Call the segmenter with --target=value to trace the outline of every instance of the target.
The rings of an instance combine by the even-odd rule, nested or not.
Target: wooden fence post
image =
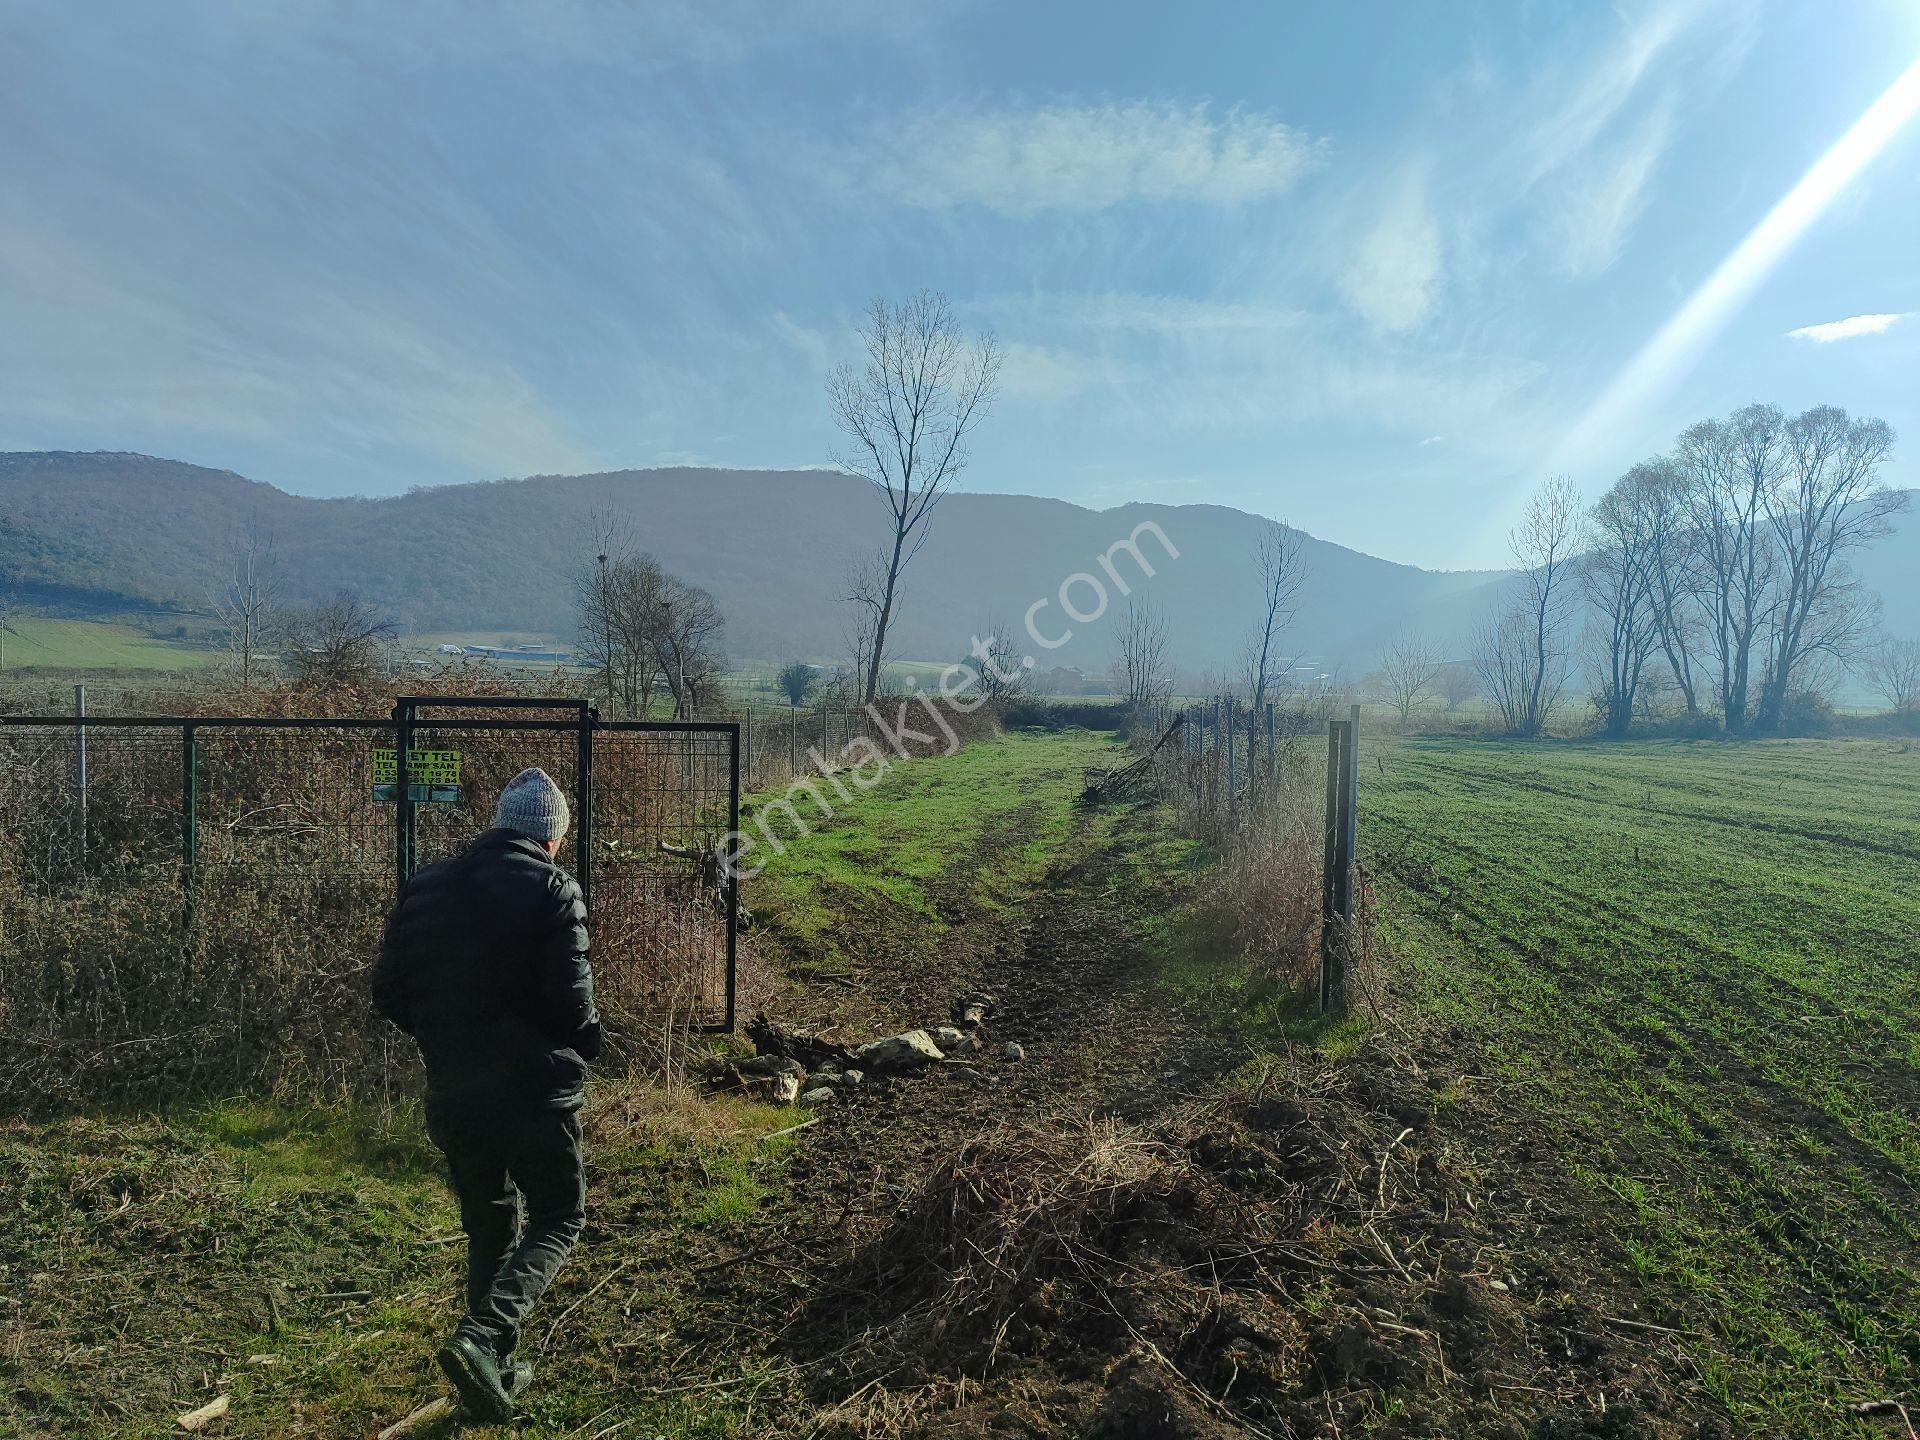
[[[1347,721],[1330,720],[1324,853],[1321,1001],[1324,1014],[1345,1014],[1350,1005],[1351,937],[1354,914],[1354,860],[1357,837],[1357,734],[1360,708],[1355,705]]]

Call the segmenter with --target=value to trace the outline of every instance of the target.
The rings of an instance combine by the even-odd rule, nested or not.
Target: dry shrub
[[[190,895],[182,861],[182,737],[178,729],[91,729],[84,845],[73,776],[74,732],[64,727],[4,731],[0,749],[0,883],[0,1090],[45,1101],[171,1096],[193,1089],[263,1088],[306,1095],[383,1092],[412,1070],[412,1046],[371,1012],[366,979],[395,887],[394,808],[372,798],[371,750],[392,743],[390,730],[236,728],[205,724],[197,731],[197,856]],[[723,743],[654,732],[604,732],[596,737],[593,924],[596,969],[614,1064],[668,1070],[693,1029],[722,1013],[726,981],[725,897],[703,860],[727,829],[727,750]],[[576,778],[576,736],[571,731],[435,731],[425,721],[416,743],[461,750],[463,795],[458,804],[417,806],[417,858],[422,864],[451,854],[487,825],[496,792],[520,769],[537,762],[570,791]],[[273,717],[325,706],[298,692],[252,692],[253,711]],[[205,690],[168,707],[205,717],[240,708],[230,695]],[[523,721],[528,713],[479,704],[463,715]],[[370,714],[391,696],[365,699]]]
[[[1189,1440],[1335,1433],[1404,1436],[1526,1434],[1544,1417],[1584,1414],[1599,1391],[1626,1417],[1677,1410],[1647,1352],[1665,1341],[1646,1330],[1608,1335],[1600,1316],[1632,1314],[1629,1271],[1589,1214],[1590,1196],[1531,1170],[1532,1131],[1496,1126],[1443,1080],[1464,1062],[1441,1037],[1408,1049],[1376,1035],[1344,1064],[1296,1051],[1220,1097],[1173,1106],[1142,1130],[1089,1122],[1057,1130],[1007,1129],[964,1145],[895,1206],[882,1199],[878,1231],[857,1249],[845,1286],[791,1328],[819,1346],[836,1405],[817,1434],[976,1436],[1001,1433],[1003,1416],[1047,1412],[1027,1433]],[[1698,1433],[1634,1420],[1616,1432],[1633,1440]],[[1556,1227],[1559,1243],[1542,1251],[1542,1226]]]
[[[1328,702],[1277,711],[1274,751],[1270,758],[1263,749],[1256,775],[1239,777],[1239,788],[1228,794],[1220,768],[1212,759],[1187,754],[1176,736],[1152,753],[1153,790],[1172,806],[1182,832],[1203,842],[1219,859],[1215,876],[1202,898],[1197,927],[1209,951],[1246,961],[1259,981],[1304,988],[1314,984],[1318,975],[1324,854],[1324,720]],[[1133,737],[1136,747],[1145,751],[1163,736],[1142,730]]]
[[[904,1360],[945,1372],[985,1373],[1005,1346],[1028,1349],[1083,1331],[1106,1337],[1129,1330],[1151,1288],[1142,1289],[1140,1261],[1158,1270],[1205,1253],[1212,1239],[1231,1234],[1257,1244],[1259,1227],[1228,1190],[1195,1165],[1178,1140],[1103,1119],[1056,1130],[1006,1130],[968,1141],[942,1163],[863,1258],[862,1268],[887,1289],[892,1318],[860,1341],[882,1367],[895,1368]]]

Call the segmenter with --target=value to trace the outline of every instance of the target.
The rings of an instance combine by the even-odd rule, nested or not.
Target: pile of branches
[[[1142,793],[1151,781],[1156,758],[1163,747],[1183,730],[1185,718],[1184,714],[1175,717],[1167,729],[1146,753],[1125,766],[1088,769],[1081,801],[1086,804],[1099,804]]]
[[[1238,1093],[1176,1105],[1145,1129],[1106,1120],[1053,1128],[1005,1128],[963,1143],[909,1193],[882,1211],[837,1291],[819,1298],[794,1328],[818,1344],[840,1401],[824,1434],[927,1433],[960,1436],[997,1433],[995,1416],[1021,1418],[1032,1434],[1149,1435],[1170,1440],[1353,1434],[1398,1416],[1380,1435],[1489,1434],[1586,1435],[1591,1395],[1608,1394],[1605,1435],[1627,1440],[1709,1433],[1649,1422],[1649,1415],[1683,1408],[1647,1352],[1678,1332],[1620,1317],[1627,1297],[1603,1300],[1596,1273],[1533,1274],[1521,1256],[1556,1224],[1493,1204],[1481,1159],[1436,1137],[1426,1074],[1375,1055],[1342,1066],[1288,1065]],[[891,1417],[948,1417],[926,1432]]]

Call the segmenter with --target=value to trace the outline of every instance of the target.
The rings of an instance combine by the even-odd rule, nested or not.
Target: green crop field
[[[219,661],[220,653],[153,637],[129,626],[90,620],[16,617],[9,622],[5,642],[5,668],[9,671],[26,668],[94,671],[116,669],[175,670],[201,667]]]
[[[1384,741],[1363,763],[1363,857],[1370,866],[1382,949],[1420,1004],[1476,1041],[1506,1104],[1547,1138],[1540,1161],[1569,1173],[1630,1265],[1650,1314],[1678,1333],[1702,1384],[1755,1433],[1845,1434],[1847,1401],[1914,1398],[1920,1380],[1920,892],[1920,747],[1904,742],[1650,743],[1616,746]]]

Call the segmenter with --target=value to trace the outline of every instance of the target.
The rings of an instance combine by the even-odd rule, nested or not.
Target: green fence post
[[[182,725],[182,783],[181,798],[183,926],[190,931],[194,917],[197,864],[197,728],[192,722]]]

